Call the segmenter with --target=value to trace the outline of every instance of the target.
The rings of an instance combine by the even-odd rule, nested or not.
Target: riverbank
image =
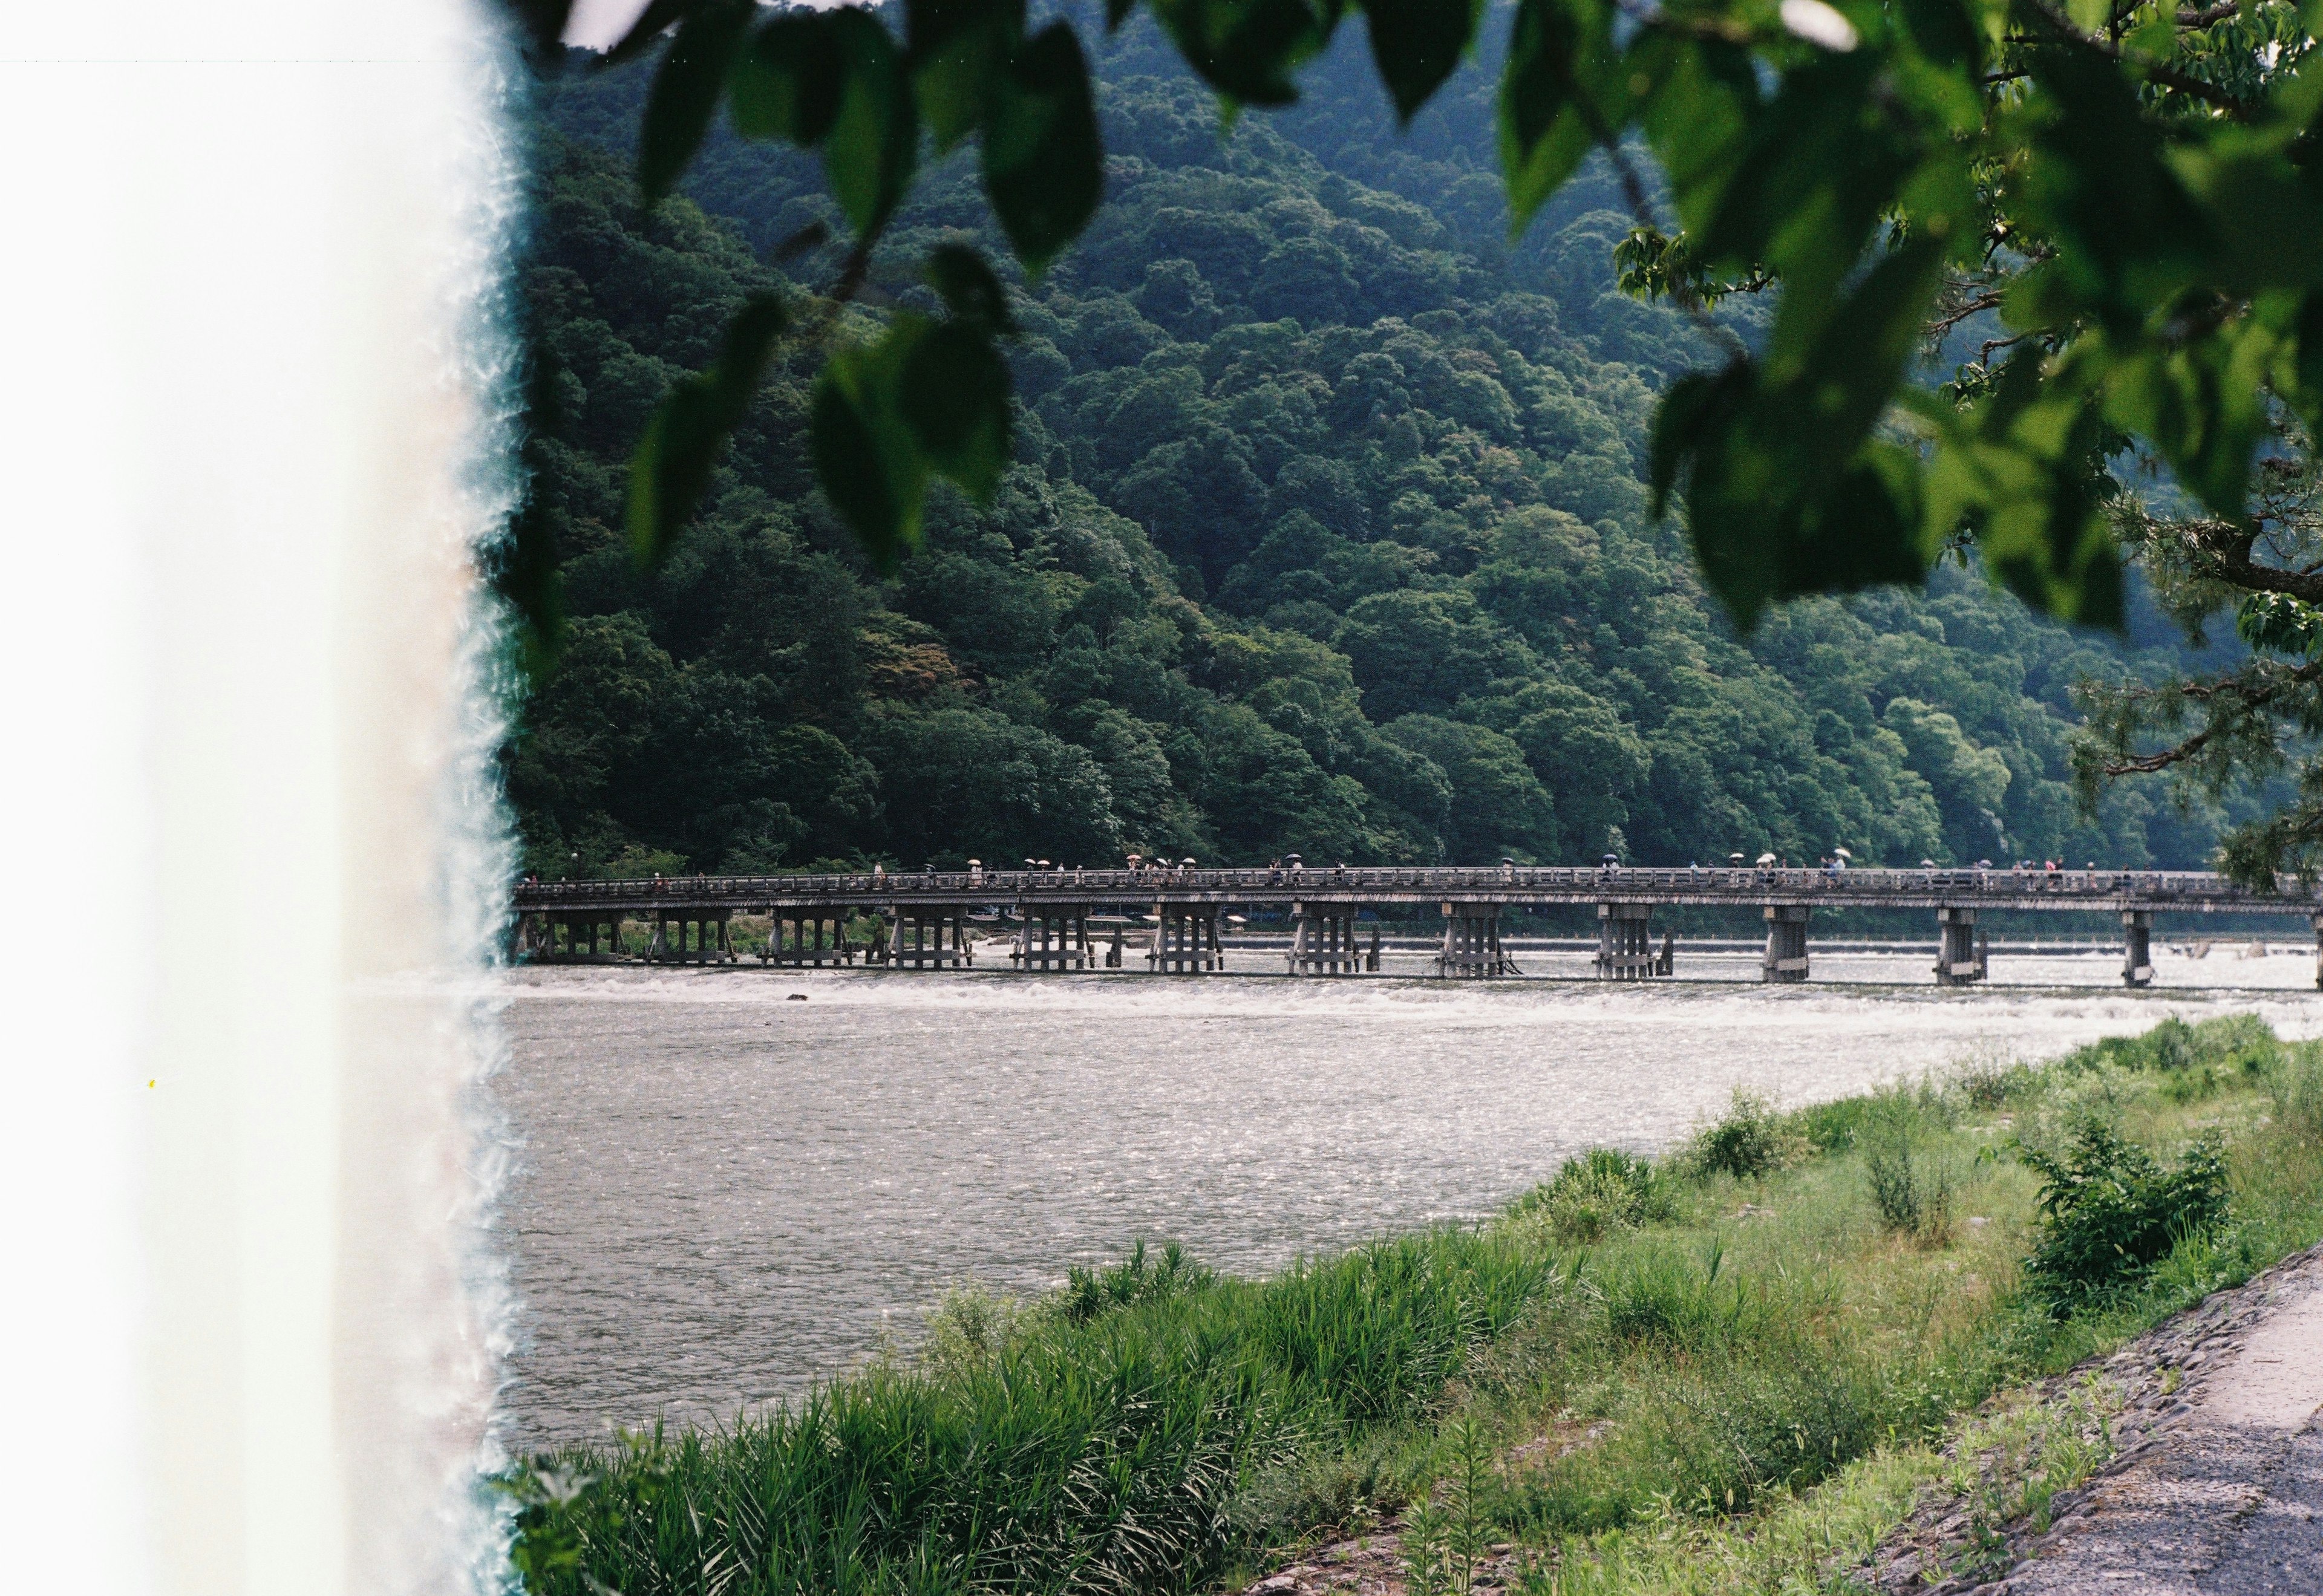
[[[1217,1278],[1175,1254],[1149,1252],[1029,1305],[969,1292],[948,1304],[918,1357],[892,1356],[773,1418],[555,1454],[519,1474],[522,1560],[536,1591],[649,1590],[732,1569],[741,1590],[1099,1586],[1165,1590],[1239,1583],[1328,1538],[1400,1532],[1396,1560],[1417,1588],[1473,1584],[1479,1568],[1569,1588],[1647,1589],[1731,1564],[1736,1590],[1876,1544],[1919,1489],[1911,1469],[1961,1413],[2011,1382],[2040,1377],[2323,1234],[2323,1169],[2311,1128],[2285,1124],[2274,1098],[2318,1068],[2249,1022],[2220,1021],[1932,1087],[1887,1091],[1781,1116],[1743,1103],[1681,1156],[1653,1166],[1608,1154],[1579,1162],[1492,1223],[1401,1237],[1252,1282]],[[2025,1289],[2022,1261],[2037,1242],[2035,1155],[2061,1151],[2091,1114],[2136,1144],[2170,1148],[2206,1130],[2219,1135],[2233,1201],[2223,1226],[2181,1244],[2145,1277],[2052,1314]]]

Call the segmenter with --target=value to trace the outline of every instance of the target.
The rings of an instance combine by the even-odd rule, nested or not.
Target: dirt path
[[[2079,1490],[2056,1499],[2053,1527],[2015,1550],[2017,1559],[2000,1578],[1941,1577],[1957,1526],[1940,1520],[1915,1525],[1880,1558],[1872,1582],[1884,1591],[1988,1596],[2252,1596],[2269,1591],[2323,1593],[2323,1247],[2297,1256],[2124,1347],[2098,1369],[2126,1397],[2114,1427],[2119,1451]]]

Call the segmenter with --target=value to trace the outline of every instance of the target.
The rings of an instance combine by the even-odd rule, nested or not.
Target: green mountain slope
[[[555,359],[558,409],[537,445],[537,491],[560,545],[574,637],[510,755],[510,783],[535,867],[553,875],[646,868],[771,869],[830,858],[1102,861],[1130,851],[1246,862],[1289,852],[1352,862],[1592,858],[1609,846],[1643,863],[1850,848],[1862,863],[2030,856],[2190,865],[2208,852],[2216,817],[2170,815],[2138,792],[2111,795],[2095,825],[2076,820],[2064,778],[2073,680],[2154,663],[2034,619],[1956,570],[1930,590],[1794,605],[1739,640],[1695,582],[1678,525],[1647,518],[1640,433],[1656,390],[1691,358],[1683,322],[1612,294],[1607,252],[1622,228],[1604,184],[1578,183],[1522,242],[1506,243],[1482,87],[1448,96],[1400,138],[1362,61],[1341,50],[1289,115],[1245,117],[1222,142],[1215,105],[1135,27],[1100,59],[1110,195],[1097,224],[1020,304],[1018,463],[988,509],[940,493],[923,548],[886,581],[870,573],[810,485],[803,451],[804,362],[768,381],[697,524],[660,573],[636,571],[619,534],[625,456],[667,381],[710,360],[721,323],[749,289],[776,282],[767,252],[830,210],[813,165],[775,151],[713,141],[683,199],[642,215],[625,175],[644,72],[570,73],[542,96],[541,205],[525,293],[540,347]],[[895,232],[898,273],[931,242],[966,233],[996,252],[970,170],[954,165]],[[831,262],[810,254],[785,268],[801,283],[827,279]]]

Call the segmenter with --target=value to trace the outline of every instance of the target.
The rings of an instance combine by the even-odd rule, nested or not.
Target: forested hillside
[[[543,93],[538,218],[525,292],[556,401],[534,447],[537,496],[560,546],[572,636],[512,751],[509,779],[534,867],[550,874],[795,867],[819,859],[1100,861],[1132,850],[1243,863],[1291,851],[1351,862],[1593,858],[1608,846],[1641,863],[1850,848],[1861,863],[2029,856],[2183,866],[2208,853],[2217,816],[2176,817],[2138,790],[2110,794],[2095,826],[2077,821],[2065,779],[2072,682],[2160,663],[2037,620],[1951,568],[1922,596],[1889,592],[1789,606],[1740,641],[1699,588],[1677,524],[1647,517],[1641,430],[1657,389],[1693,358],[1681,320],[1613,294],[1609,252],[1625,227],[1604,188],[1578,183],[1518,247],[1506,243],[1482,74],[1397,135],[1354,39],[1317,72],[1299,107],[1233,127],[1136,25],[1101,60],[1109,201],[1081,244],[1018,300],[1016,464],[988,509],[939,492],[922,549],[878,577],[808,485],[802,365],[768,381],[697,522],[660,573],[640,574],[620,532],[626,456],[668,381],[712,359],[720,329],[747,292],[779,281],[767,252],[830,209],[813,164],[759,147],[712,142],[682,199],[642,214],[626,173],[645,69],[569,73]],[[893,298],[924,246],[984,224],[970,170],[955,166],[893,233]],[[827,280],[832,263],[811,253],[784,269],[799,284]]]

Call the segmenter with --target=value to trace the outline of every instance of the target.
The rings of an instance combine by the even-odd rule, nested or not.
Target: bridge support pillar
[[[1019,907],[1018,918],[1022,928],[1010,958],[1024,970],[1088,969],[1093,963],[1088,926],[1088,908],[1085,905],[1048,905]]]
[[[897,908],[891,922],[886,949],[886,962],[892,967],[923,968],[966,968],[972,964],[966,906],[936,905]]]
[[[1801,984],[1811,978],[1806,940],[1811,910],[1807,905],[1769,905],[1764,909],[1768,940],[1762,959],[1762,982],[1772,984]]]
[[[1222,971],[1226,967],[1217,931],[1218,911],[1215,905],[1156,903],[1157,922],[1148,956],[1149,967],[1160,973],[1195,973]]]
[[[2144,987],[2151,985],[2154,973],[2151,959],[2150,947],[2153,915],[2151,911],[2128,910],[2122,913],[2125,947],[2123,978],[2126,987]]]
[[[1605,902],[1599,904],[1600,933],[1599,949],[1594,963],[1599,980],[1647,980],[1674,973],[1674,942],[1666,936],[1663,949],[1657,953],[1652,947],[1649,903]]]
[[[846,916],[841,911],[791,911],[774,912],[766,947],[761,952],[761,962],[795,968],[852,964],[855,951],[846,935]]]
[[[1294,935],[1289,956],[1289,973],[1299,976],[1320,974],[1336,975],[1358,973],[1363,966],[1356,941],[1357,906],[1350,903],[1293,903]]]
[[[1939,986],[1965,986],[1986,979],[1988,969],[1988,940],[1978,931],[1976,908],[1949,906],[1937,909],[1940,940],[1939,952],[1934,970]]]
[[[1441,910],[1446,921],[1442,947],[1435,961],[1437,975],[1446,977],[1488,977],[1521,973],[1501,948],[1498,904],[1444,903]]]

